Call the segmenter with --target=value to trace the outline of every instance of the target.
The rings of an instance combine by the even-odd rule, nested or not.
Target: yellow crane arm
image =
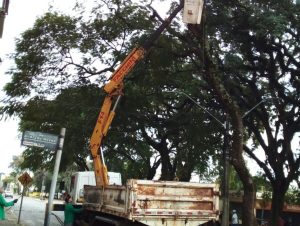
[[[106,96],[103,105],[98,116],[97,122],[90,140],[90,149],[93,160],[96,181],[96,185],[107,185],[108,183],[107,173],[107,169],[105,165],[103,157],[101,152],[99,152],[100,150],[101,143],[104,136],[104,132],[103,131],[107,121],[110,109],[112,102],[112,97],[110,96]]]
[[[134,48],[130,53],[124,60],[122,64],[120,66],[112,75],[110,80],[104,87],[105,92],[110,93],[114,90],[117,89],[120,84],[121,83],[122,83],[124,78],[134,67],[144,56],[145,50],[143,47],[137,47],[139,48]]]
[[[110,81],[104,87],[104,89],[108,94],[105,98],[98,117],[90,142],[90,148],[93,161],[96,180],[96,186],[105,186],[109,184],[107,168],[105,164],[103,154],[101,150],[101,146],[103,138],[105,137],[113,119],[115,115],[115,109],[118,102],[117,100],[113,110],[110,111],[113,100],[116,95],[120,97],[123,87],[123,80],[126,74],[128,74],[141,59],[143,58],[145,50],[141,47],[132,50],[130,54],[126,58],[116,71],[112,75]]]
[[[90,141],[90,146],[91,154],[93,159],[96,182],[96,187],[106,186],[109,184],[107,168],[105,165],[103,154],[101,148],[102,143],[105,136],[110,126],[114,116],[116,107],[122,94],[123,84],[124,77],[130,73],[130,72],[143,57],[164,30],[167,26],[168,27],[172,20],[183,7],[183,0],[180,0],[180,3],[174,11],[170,15],[157,29],[150,37],[147,41],[136,48],[134,48],[117,69],[112,75],[109,82],[103,87],[107,95],[102,106],[92,135]],[[118,97],[112,110],[110,111],[113,101],[117,95]]]
[[[97,119],[90,141],[90,149],[93,160],[95,174],[96,182],[96,186],[105,186],[109,184],[107,168],[104,161],[104,157],[101,149],[101,145],[104,137],[105,137],[113,119],[115,115],[115,110],[118,104],[122,94],[122,87],[111,94],[106,96]],[[111,106],[116,95],[118,98],[114,105],[113,109],[111,110]]]

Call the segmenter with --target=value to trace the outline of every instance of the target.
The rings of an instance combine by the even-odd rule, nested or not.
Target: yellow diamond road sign
[[[18,179],[23,186],[25,186],[29,185],[32,181],[33,180],[27,172],[25,172],[25,173],[21,175]]]

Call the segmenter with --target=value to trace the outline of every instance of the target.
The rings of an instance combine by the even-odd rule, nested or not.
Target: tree
[[[208,160],[211,154],[216,159],[215,150],[220,148],[221,138],[219,126],[214,124],[213,120],[198,109],[187,99],[175,99],[170,95],[161,93],[168,90],[184,90],[225,122],[224,112],[231,118],[232,147],[231,152],[232,163],[243,184],[244,194],[243,222],[254,226],[255,220],[252,212],[255,190],[254,183],[243,159],[243,151],[256,160],[273,186],[273,212],[272,219],[274,226],[282,208],[282,198],[290,182],[298,177],[299,159],[298,150],[293,150],[290,144],[294,136],[299,130],[299,78],[299,44],[298,37],[299,23],[297,15],[300,9],[289,1],[252,1],[248,2],[230,1],[225,4],[221,0],[206,3],[203,21],[200,26],[189,26],[189,30],[182,28],[177,18],[154,46],[152,50],[130,75],[126,78],[125,89],[126,94],[121,103],[117,117],[114,121],[105,142],[104,150],[109,168],[126,171],[128,177],[153,178],[159,163],[163,168],[161,179],[172,179],[178,174],[181,180],[188,180],[192,170],[202,168],[201,163]],[[58,110],[81,89],[95,90],[107,80],[108,75],[120,62],[139,40],[146,39],[162,20],[157,12],[138,5],[130,1],[102,1],[95,7],[91,19],[84,18],[84,8],[77,8],[81,13],[75,18],[54,13],[49,13],[38,19],[33,28],[26,31],[18,42],[15,56],[16,68],[10,71],[14,78],[6,87],[6,92],[10,97],[9,101],[2,111],[7,113],[24,115],[23,128],[35,128],[39,125],[43,125],[43,129],[54,131],[64,123],[53,116],[59,115],[71,125],[73,138],[76,145],[69,145],[72,154],[73,148],[86,150],[89,137],[87,131],[94,127],[92,122],[84,120],[77,115],[96,119],[92,112],[102,103],[95,97],[88,98],[93,92],[84,97],[89,101],[88,106],[79,101],[85,108],[66,117]],[[40,122],[35,124],[30,121],[30,109],[41,109],[37,106],[47,106],[46,111],[36,117]],[[262,147],[266,155],[265,161],[257,158],[255,151],[258,146]],[[249,138],[252,142],[253,147],[244,145]],[[77,130],[83,127],[85,132],[78,135]],[[268,143],[262,138],[265,131]],[[48,123],[42,124],[44,115]],[[27,108],[22,98],[26,98]],[[49,112],[55,112],[51,118]],[[133,167],[141,170],[132,171]],[[189,164],[181,164],[188,160]],[[245,115],[251,108],[251,113]]]
[[[285,199],[286,203],[294,205],[299,205],[300,203],[300,196],[299,189],[293,186],[287,191],[287,192],[285,196]]]
[[[300,160],[297,150],[292,148],[291,143],[295,134],[299,131],[299,95],[297,91],[299,85],[297,77],[300,63],[295,60],[299,57],[298,38],[299,23],[296,16],[300,8],[295,6],[292,1],[283,2],[263,1],[254,1],[250,5],[245,4],[241,5],[237,2],[233,3],[231,7],[226,9],[231,13],[224,21],[222,30],[226,29],[229,32],[220,32],[223,41],[225,40],[231,51],[225,51],[223,63],[228,63],[222,68],[231,79],[231,92],[242,110],[246,112],[257,104],[262,103],[243,119],[247,129],[247,136],[252,138],[253,148],[244,145],[244,149],[250,157],[254,159],[263,170],[273,188],[272,203],[272,225],[276,225],[278,217],[282,211],[284,196],[291,182],[298,177]],[[263,161],[255,153],[257,145],[263,149],[266,157]],[[267,138],[263,138],[265,133]]]
[[[48,172],[42,169],[40,169],[35,171],[32,184],[37,190],[37,191],[46,192],[50,192],[51,181],[52,179],[52,175]],[[43,188],[44,185],[44,190]],[[42,193],[41,194],[42,196]]]
[[[21,192],[20,184],[19,183],[18,178],[21,174],[23,172],[24,168],[22,168],[22,164],[24,160],[22,156],[21,155],[19,156],[13,156],[12,161],[9,166],[11,169],[12,167],[12,172],[10,173],[10,177],[13,178],[13,182],[17,185],[17,193],[20,194]]]
[[[101,97],[99,94],[99,88],[91,85],[72,87],[63,91],[53,100],[49,100],[42,98],[36,97],[27,102],[27,105],[19,112],[21,121],[20,126],[21,131],[22,130],[47,131],[56,134],[62,126],[67,128],[67,134],[65,139],[64,148],[61,160],[62,164],[60,169],[63,171],[69,166],[75,163],[80,171],[89,170],[85,160],[89,154],[87,143],[87,140],[91,132],[96,116],[94,112],[98,110],[96,105]],[[53,165],[54,161],[48,161],[55,159],[55,152],[38,148],[29,148],[24,151],[24,156],[27,161],[24,162],[24,167],[28,168],[34,171],[41,168],[49,169],[53,169]]]
[[[88,141],[95,121],[102,96],[99,87],[107,80],[107,76],[120,62],[139,40],[144,40],[162,21],[157,12],[135,4],[130,1],[103,1],[93,9],[96,13],[91,16],[89,20],[83,20],[83,8],[77,7],[81,12],[78,17],[74,18],[56,13],[48,13],[38,19],[33,27],[25,32],[17,43],[16,52],[13,57],[16,63],[16,67],[10,71],[13,80],[5,86],[6,92],[10,97],[9,101],[2,111],[8,114],[18,114],[21,119],[20,130],[31,129],[54,133],[62,126],[67,127],[67,132],[62,160],[64,166],[75,162],[80,169],[87,169],[84,161],[88,154]],[[177,175],[182,180],[188,181],[195,167],[202,168],[201,163],[206,162],[219,146],[219,128],[211,126],[209,117],[198,111],[189,101],[185,100],[178,106],[161,94],[165,87],[189,89],[193,93],[202,81],[187,82],[186,77],[190,75],[189,71],[183,67],[184,60],[178,56],[182,50],[178,42],[169,34],[164,34],[147,57],[127,79],[125,87],[126,95],[121,104],[121,111],[112,126],[103,148],[109,168],[127,172],[128,176],[152,179],[161,163],[162,169],[161,179],[171,180]],[[24,154],[27,168],[36,169],[38,161],[45,167],[49,167],[49,163],[53,164],[54,153],[42,151],[34,148],[28,148]],[[210,97],[207,93],[199,98],[206,104]],[[180,28],[175,20],[172,26],[176,29]],[[213,131],[204,136],[202,131]],[[191,131],[196,135],[188,136]],[[152,21],[147,19],[152,14]]]
[[[278,217],[282,211],[284,194],[285,194],[291,181],[296,180],[299,175],[299,150],[292,148],[291,143],[295,135],[299,130],[299,95],[297,91],[299,87],[299,64],[297,60],[299,56],[299,18],[295,15],[299,14],[299,7],[294,5],[292,1],[254,1],[248,2],[230,1],[227,5],[220,1],[214,1],[206,5],[206,27],[205,33],[208,37],[209,46],[204,47],[204,54],[200,50],[198,54],[199,62],[204,55],[204,67],[200,65],[201,69],[206,67],[211,73],[203,72],[204,76],[213,85],[213,89],[225,108],[232,117],[232,124],[235,130],[239,129],[237,136],[233,139],[241,153],[241,144],[248,155],[255,160],[262,169],[270,182],[273,190],[272,203],[272,225],[276,225]],[[256,152],[258,145],[264,150],[266,159],[257,158]],[[252,139],[253,147],[247,146],[242,142],[236,143],[243,137]],[[234,162],[236,155],[232,152],[233,164],[241,177],[243,169],[236,166]],[[202,29],[193,29],[198,38],[203,36]],[[242,128],[243,124],[247,127],[245,133]],[[244,183],[244,188],[251,188]],[[263,139],[265,133],[267,138]],[[201,41],[203,45],[207,43]],[[240,178],[248,179],[249,177]]]
[[[189,25],[189,30],[195,36],[191,38],[187,35],[183,38],[189,51],[187,51],[189,56],[194,64],[195,69],[199,77],[203,78],[214,94],[224,110],[228,115],[231,121],[232,130],[231,147],[230,151],[231,163],[234,167],[239,177],[243,184],[244,195],[243,198],[243,213],[242,220],[244,225],[257,225],[253,210],[255,207],[255,184],[246,165],[243,155],[244,131],[241,109],[238,103],[235,99],[235,96],[230,93],[230,87],[226,86],[226,80],[224,80],[224,74],[219,65],[222,61],[219,54],[220,48],[217,43],[213,42],[219,38],[212,36],[210,39],[202,34],[207,31],[200,27]],[[205,27],[210,25],[210,22],[204,21]],[[208,7],[208,11],[204,13],[208,15],[210,12]],[[208,34],[211,32],[208,28]],[[202,46],[198,46],[200,42]]]
[[[10,176],[7,177],[2,180],[3,184],[3,187],[6,189],[10,183],[14,182],[14,177],[10,175]]]

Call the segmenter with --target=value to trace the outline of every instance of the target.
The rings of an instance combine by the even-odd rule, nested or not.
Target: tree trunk
[[[287,189],[283,184],[283,183],[275,181],[276,185],[271,187],[273,187],[272,203],[271,220],[271,225],[274,226],[278,226],[278,218],[281,216],[284,203],[284,194],[286,193]]]
[[[243,157],[243,129],[242,116],[240,115],[238,107],[232,101],[232,105],[228,104],[229,113],[232,118],[233,134],[232,149],[230,153],[231,157],[231,162],[235,169],[239,177],[242,182],[244,191],[242,209],[243,212],[242,217],[242,221],[244,226],[253,226],[257,225],[255,214],[254,215],[255,209],[255,200],[256,196],[255,185],[251,175],[247,167]]]
[[[154,176],[155,177],[157,169],[159,166],[161,161],[159,160],[160,161],[155,161],[152,167],[151,168],[150,158],[148,162],[148,166],[149,170],[148,168],[147,179],[149,180],[153,180]]]
[[[239,158],[239,160],[235,159],[233,159],[232,164],[234,167],[237,173],[243,184],[243,189],[244,193],[243,197],[242,210],[243,211],[242,216],[242,221],[244,226],[252,226],[257,225],[255,214],[255,202],[256,194],[254,181],[252,179],[251,175],[250,175],[248,170],[246,167],[244,160]]]
[[[162,150],[159,150],[159,152],[161,156],[161,175],[160,180],[173,180],[174,178],[174,174],[171,172],[173,172],[172,167],[170,160],[169,154],[167,149],[166,148]]]
[[[216,65],[213,61],[211,56],[209,52],[209,46],[207,41],[205,41],[204,54],[204,61],[205,69],[204,77],[211,86],[223,106],[229,115],[231,121],[233,133],[232,140],[232,148],[230,152],[231,162],[243,184],[243,188],[244,190],[242,216],[243,226],[256,226],[257,223],[254,212],[255,204],[255,186],[252,178],[249,171],[246,166],[243,156],[243,137],[244,129],[243,125],[242,118],[239,107],[233,100],[222,83],[219,77],[220,72]]]
[[[174,168],[173,168],[169,154],[169,148],[168,150],[166,139],[167,139],[166,136],[162,136],[160,137],[160,141],[158,142],[155,141],[150,138],[145,130],[142,130],[143,137],[145,138],[146,142],[160,154],[160,161],[156,163],[158,163],[159,164],[153,167],[158,167],[160,162],[161,166],[161,173],[160,180],[173,180],[175,175],[174,174]]]

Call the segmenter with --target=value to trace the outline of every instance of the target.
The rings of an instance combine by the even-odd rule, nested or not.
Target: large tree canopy
[[[283,204],[283,198],[291,182],[299,177],[299,150],[291,144],[300,129],[299,106],[299,77],[300,73],[299,48],[299,13],[300,7],[291,1],[251,1],[247,2],[231,1],[226,5],[217,1],[207,4],[206,27],[209,38],[211,59],[214,63],[215,69],[223,82],[227,91],[234,99],[242,112],[243,122],[247,129],[245,135],[252,139],[253,147],[243,145],[248,155],[255,160],[262,169],[266,177],[272,185],[273,190],[272,209],[272,225],[276,225],[277,217],[281,212]],[[261,147],[265,154],[265,158],[258,157],[259,152],[257,147]]]
[[[17,42],[16,52],[13,56],[17,67],[11,70],[12,81],[6,85],[6,91],[10,98],[7,105],[2,110],[9,114],[16,114],[21,118],[20,130],[37,130],[57,133],[60,127],[67,127],[66,141],[62,158],[64,170],[69,164],[75,163],[82,170],[87,169],[85,159],[89,154],[88,143],[103,97],[100,87],[106,82],[108,77],[137,43],[144,42],[163,20],[153,9],[136,5],[129,1],[100,1],[89,17],[85,17],[84,9],[77,5],[78,16],[72,17],[54,12],[50,12],[39,18],[31,29],[27,30]],[[211,155],[216,162],[215,154],[221,148],[219,126],[212,123],[208,115],[198,108],[190,101],[174,95],[163,95],[164,90],[182,89],[198,99],[201,103],[209,108],[209,93],[198,96],[198,88],[204,84],[199,80],[193,80],[190,67],[185,64],[185,59],[180,56],[183,49],[176,37],[165,32],[147,56],[126,79],[124,97],[103,148],[109,170],[124,171],[125,178],[129,177],[153,179],[160,164],[162,167],[160,179],[172,180],[176,176],[181,180],[190,181],[192,171],[204,172]],[[45,166],[53,164],[54,153],[29,148],[23,153],[28,167],[35,170],[42,162]],[[170,28],[171,33],[180,28],[176,18]]]
[[[164,92],[184,90],[209,111],[223,121],[225,112],[230,116],[232,128],[231,161],[244,185],[245,197],[251,199],[255,191],[253,182],[243,159],[243,150],[259,164],[273,188],[273,226],[282,208],[284,195],[291,181],[299,177],[299,151],[290,144],[299,131],[299,30],[299,6],[294,5],[292,1],[227,1],[214,0],[206,2],[201,25],[184,27],[177,17],[155,44],[150,52],[145,58],[125,80],[125,95],[118,108],[118,112],[103,146],[109,169],[124,172],[125,177],[153,178],[160,163],[162,167],[161,179],[173,179],[176,175],[182,180],[189,180],[193,170],[205,173],[205,165],[211,157],[216,160],[216,151],[221,149],[222,130],[217,122],[186,97]],[[82,169],[87,168],[84,161],[88,153],[88,141],[104,96],[100,88],[108,79],[111,73],[133,47],[148,37],[163,20],[158,13],[145,5],[144,1],[99,1],[90,12],[80,4],[76,5],[77,15],[72,17],[54,12],[50,12],[38,19],[33,27],[25,32],[17,42],[16,52],[13,57],[17,66],[11,70],[12,79],[5,89],[9,99],[1,111],[10,115],[17,114],[21,119],[21,130],[32,129],[47,131],[58,131],[60,127],[67,127],[66,147],[69,151],[64,153],[63,160],[67,165],[74,162]],[[249,225],[253,224],[253,213],[245,201],[243,221]],[[47,163],[53,157],[53,153],[44,153],[40,155],[41,161]],[[33,149],[28,149],[24,155],[29,159],[36,155]],[[256,156],[259,146],[265,154],[264,160]],[[252,141],[253,146],[246,146],[247,138]]]

